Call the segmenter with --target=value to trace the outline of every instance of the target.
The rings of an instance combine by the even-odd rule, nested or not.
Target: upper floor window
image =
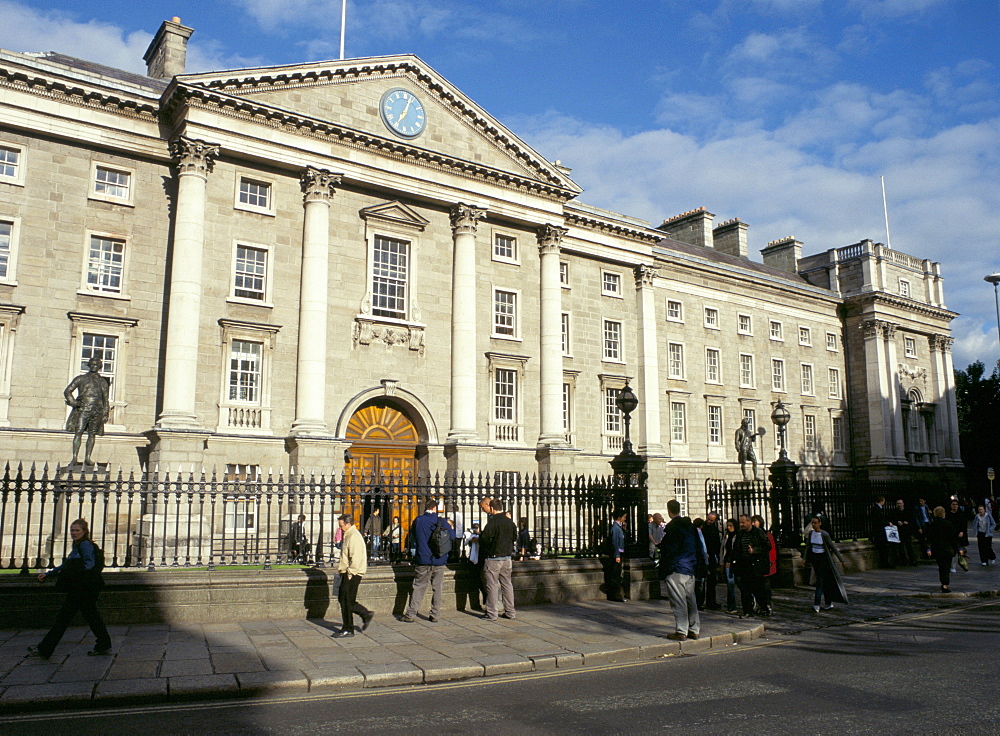
[[[803,363],[801,366],[801,393],[805,395],[814,395],[813,365]]]
[[[238,243],[236,247],[232,296],[239,298],[262,302],[266,301],[267,296],[268,256],[268,249],[261,247],[256,247]]]
[[[842,416],[833,416],[831,421],[832,427],[833,451],[841,454],[845,450],[844,433],[844,421]]]
[[[684,379],[684,368],[683,345],[676,343],[668,343],[668,376],[671,378],[680,379]]]
[[[272,411],[271,378],[276,334],[279,328],[265,324],[245,322],[223,318],[218,321],[223,328],[223,340],[224,372],[222,378],[222,389],[218,404],[219,410],[217,432],[266,435],[270,433],[270,419]]]
[[[4,144],[0,146],[0,182],[22,185],[24,180],[23,149]]]
[[[603,359],[618,362],[622,362],[621,326],[621,322],[610,320],[604,320],[604,326]]]
[[[568,289],[570,285],[569,263],[561,260],[559,269],[560,285]]]
[[[378,316],[405,319],[407,315],[407,305],[409,274],[409,242],[377,235],[374,239],[373,250],[372,285],[372,314]]]
[[[672,300],[667,300],[667,320],[678,322],[683,322],[683,306],[680,301]]]
[[[13,282],[14,278],[17,232],[17,221],[10,219],[0,219],[0,282]]]
[[[836,333],[828,332],[826,334],[826,350],[834,352],[838,350],[837,337]]]
[[[686,405],[682,402],[671,402],[671,412],[670,416],[671,430],[671,438],[673,442],[686,442]]]
[[[907,297],[911,297],[910,283],[908,280],[900,278],[898,284],[899,282],[899,292],[900,296]]]
[[[123,290],[123,281],[126,244],[124,240],[115,238],[97,235],[91,235],[88,250],[86,273],[86,290],[110,294],[121,294]]]
[[[706,307],[704,311],[705,327],[711,329],[719,329],[719,314],[717,308]]]
[[[236,204],[237,208],[248,210],[264,214],[273,214],[273,192],[271,183],[246,177],[239,177]]]
[[[513,291],[494,289],[494,336],[505,337],[517,337],[517,293]]]
[[[829,374],[829,396],[832,398],[841,398],[841,390],[840,373],[838,368],[829,368],[828,372]]]
[[[92,196],[98,199],[128,203],[132,202],[132,182],[133,176],[131,171],[109,167],[99,164],[94,165]]]
[[[770,320],[769,335],[771,340],[779,341],[783,341],[783,326],[780,321]]]
[[[712,445],[717,445],[721,444],[722,436],[722,407],[715,405],[708,405],[708,442]]]
[[[102,366],[98,373],[108,381],[108,401],[113,407],[115,399],[116,378],[118,361],[118,336],[84,332],[80,344],[81,348],[79,366],[80,372],[87,372],[89,368],[88,364],[92,357],[96,357],[102,361]]]
[[[252,404],[259,404],[261,399],[263,343],[236,339],[231,342],[229,375],[228,380],[228,401]]]
[[[803,416],[804,422],[804,443],[806,451],[815,451],[817,448],[816,421],[816,416],[807,414]]]
[[[706,383],[721,383],[720,350],[712,348],[706,348]]]
[[[562,353],[565,357],[571,355],[570,328],[570,314],[565,312],[561,316],[561,327],[562,349]]]
[[[753,356],[748,354],[740,354],[740,386],[746,388],[754,388],[755,384],[753,364]]]
[[[622,278],[620,273],[604,270],[602,273],[602,294],[607,296],[622,297]]]
[[[752,319],[750,315],[744,314],[738,314],[738,334],[752,335]]]
[[[904,355],[907,357],[913,358],[917,357],[916,340],[912,337],[904,337]]]
[[[501,368],[496,368],[494,372],[494,418],[497,422],[512,423],[517,421],[517,371],[513,369]]]
[[[801,326],[798,328],[799,338],[799,344],[805,346],[812,346],[811,337],[811,330],[809,327]]]
[[[785,392],[785,380],[784,361],[781,359],[772,359],[771,363],[772,369],[772,391],[781,392]]]
[[[617,405],[617,400],[620,393],[620,388],[607,387],[605,390],[605,400],[604,404],[605,414],[605,433],[609,435],[621,435],[623,432],[623,421],[621,412]]]
[[[518,263],[518,258],[517,239],[513,236],[497,233],[494,236],[493,259],[499,261],[513,263]]]

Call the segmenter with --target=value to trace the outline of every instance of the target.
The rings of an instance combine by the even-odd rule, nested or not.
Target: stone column
[[[661,455],[665,453],[661,438],[659,372],[657,326],[653,281],[657,274],[655,268],[647,265],[639,265],[634,270],[639,327],[638,344],[638,387],[640,402],[637,410],[638,418],[638,425],[642,427],[642,433],[637,444],[638,453],[644,455]]]
[[[301,272],[295,418],[291,428],[291,435],[324,435],[328,432],[325,420],[325,398],[327,351],[327,326],[330,234],[330,200],[335,186],[339,185],[341,177],[328,171],[309,167],[301,176],[304,206],[303,240]]]
[[[476,324],[477,314],[476,291],[476,235],[478,222],[485,217],[486,211],[460,203],[451,209],[451,222],[453,233],[453,272],[452,295],[450,427],[447,442],[453,444],[477,442],[477,339]]]
[[[562,237],[568,232],[566,228],[546,224],[538,232],[540,271],[540,430],[537,446],[567,446],[562,420],[562,334],[561,287],[559,278],[560,244]]]
[[[196,392],[199,355],[200,311],[207,177],[219,152],[219,146],[181,136],[171,141],[170,146],[178,174],[167,321],[162,406],[156,427],[168,429],[200,429],[196,411]]]
[[[869,464],[885,463],[892,455],[890,428],[886,423],[891,422],[889,398],[890,389],[889,378],[886,374],[886,365],[884,333],[885,322],[873,319],[864,321],[860,326],[864,334],[864,351],[867,381],[868,419],[868,434],[870,446]]]
[[[890,424],[887,430],[890,434],[890,444],[892,455],[895,460],[906,461],[901,398],[899,371],[895,338],[897,324],[885,322],[883,327],[886,341],[885,360],[885,368]]]
[[[958,438],[959,432],[955,381],[951,346],[954,340],[948,335],[935,335],[941,356],[942,368],[942,392],[938,400],[942,410],[945,414],[944,423],[944,442],[940,448],[943,464],[954,466],[962,466],[959,448]]]

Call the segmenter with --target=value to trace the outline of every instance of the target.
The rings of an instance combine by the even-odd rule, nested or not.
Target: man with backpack
[[[438,502],[432,498],[425,505],[424,513],[415,519],[412,525],[410,535],[411,543],[415,548],[414,564],[415,572],[411,598],[408,608],[400,620],[407,623],[414,622],[425,595],[428,584],[432,586],[432,596],[429,622],[438,622],[443,593],[444,569],[456,537],[455,531],[444,517],[438,516]]]

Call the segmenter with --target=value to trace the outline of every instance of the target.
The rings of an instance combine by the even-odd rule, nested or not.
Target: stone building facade
[[[769,414],[778,398],[790,407],[789,448],[806,473],[818,477],[860,472],[938,482],[960,468],[948,324],[939,266],[867,241],[804,258],[794,238],[772,241],[758,264],[747,257],[747,225],[738,219],[715,226],[711,212],[698,208],[656,225],[580,203],[569,169],[546,160],[415,56],[405,55],[184,75],[185,48],[192,29],[165,21],[147,52],[148,76],[135,75],[54,53],[0,52],[0,454],[2,461],[53,464],[70,459],[62,390],[93,354],[102,357],[114,404],[96,459],[111,466],[212,467],[234,474],[281,468],[362,469],[384,472],[605,473],[624,436],[614,397],[628,379],[641,400],[631,424],[633,444],[648,458],[653,507],[678,494],[698,510],[706,478],[739,478],[733,436],[743,418],[768,429],[757,445],[762,464],[776,456]]]

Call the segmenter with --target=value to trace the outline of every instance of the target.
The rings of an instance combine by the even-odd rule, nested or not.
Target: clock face
[[[398,135],[405,138],[415,138],[423,132],[426,126],[426,117],[424,107],[416,95],[402,88],[393,88],[383,94],[380,104],[381,117],[388,128]]]

